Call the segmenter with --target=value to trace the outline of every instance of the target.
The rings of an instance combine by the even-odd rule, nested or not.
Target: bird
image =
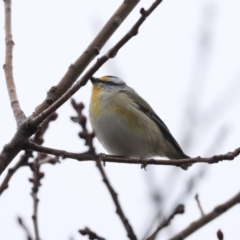
[[[132,88],[127,85],[125,81],[115,76],[106,75],[100,78],[92,77],[90,79],[93,85],[89,109],[90,122],[93,130],[97,138],[109,154],[131,158],[136,158],[145,159],[153,157],[166,157],[173,160],[191,158],[185,154],[178,143],[174,138],[166,125],[158,116],[149,104]],[[185,170],[191,165],[185,164],[180,166]]]

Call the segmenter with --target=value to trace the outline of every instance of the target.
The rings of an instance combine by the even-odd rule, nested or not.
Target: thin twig
[[[33,138],[30,140],[36,144],[41,145],[42,145],[44,141],[43,137],[45,133],[49,127],[50,122],[54,121],[58,118],[58,114],[55,112],[51,114],[38,129],[38,130],[35,134]]]
[[[12,72],[13,67],[12,63],[13,53],[13,49],[14,43],[12,37],[11,16],[11,0],[4,0],[5,12],[5,41],[6,45],[5,56],[5,63],[3,67],[5,74],[6,83],[8,91],[10,101],[12,110],[16,121],[17,122],[17,126],[21,125],[26,119],[25,115],[21,109],[20,104],[18,100],[16,89],[13,76],[13,70]]]
[[[35,112],[33,113],[32,117],[36,117],[40,114],[42,114],[43,110],[47,109],[50,105],[62,96],[73,84],[77,79],[83,72],[89,64],[99,53],[102,48],[127,17],[132,11],[140,0],[124,0],[121,4],[94,39],[87,48],[81,55],[69,68],[57,86],[52,87],[48,92],[46,100],[36,108]]]
[[[162,1],[163,0],[155,0],[154,2],[148,10],[144,10],[143,8],[140,10],[141,16],[138,20],[126,35],[122,37],[114,47],[109,50],[106,54],[99,58],[93,66],[85,73],[81,79],[77,81],[75,85],[73,86],[67,91],[55,102],[48,108],[42,112],[38,116],[31,120],[31,125],[36,126],[40,124],[43,120],[53,112],[55,111],[64,103],[83,86],[87,83],[91,76],[105,63],[111,58],[114,58],[119,50],[133,37],[137,35],[139,29],[142,24],[146,19],[157,7]]]
[[[196,193],[195,198],[196,201],[202,217],[203,216],[205,215],[202,207],[199,199],[199,195],[197,194]]]
[[[84,229],[79,230],[79,233],[84,236],[87,235],[89,238],[89,240],[104,240],[106,239],[99,236],[94,232],[93,232],[87,227]]]
[[[217,155],[207,158],[197,157],[188,159],[178,160],[166,160],[148,159],[126,158],[119,156],[105,155],[102,157],[102,161],[105,162],[117,163],[132,164],[137,164],[146,166],[149,165],[163,165],[180,167],[185,164],[204,163],[211,164],[215,164],[222,161],[231,161],[235,159],[240,153],[240,148],[236,148],[233,152],[229,152],[225,154]],[[79,154],[51,148],[45,147],[30,142],[26,144],[25,149],[32,150],[39,152],[50,154],[58,156],[65,158],[69,158],[77,160],[81,162],[82,161],[96,161],[97,157],[95,155],[85,154]]]
[[[33,239],[29,230],[22,219],[19,217],[18,216],[17,220],[19,224],[22,228],[26,234],[27,240],[33,240]]]
[[[184,205],[180,204],[181,205],[177,206],[173,213],[167,218],[169,219],[164,220],[157,228],[152,235],[147,238],[146,240],[152,240],[156,239],[157,236],[160,231],[164,228],[168,226],[169,226],[169,225],[175,216],[179,214],[183,214],[185,210],[184,209]]]
[[[38,196],[39,188],[41,185],[40,180],[44,177],[44,173],[40,171],[40,168],[43,163],[55,163],[58,161],[58,157],[54,158],[50,157],[45,154],[41,153],[38,153],[38,155],[34,160],[33,162],[29,164],[30,167],[32,171],[32,176],[33,177],[28,180],[33,184],[31,194],[33,201],[33,213],[32,217],[34,229],[35,236],[35,240],[40,240],[39,228],[38,219],[38,208],[39,200]],[[30,140],[34,142],[34,143],[41,144],[45,141],[43,137],[47,130],[51,121],[55,121],[58,117],[57,113],[53,113],[53,114],[49,116],[35,134],[33,138]]]
[[[145,229],[147,229],[142,238],[140,239],[144,240],[148,237],[146,236],[149,236],[152,229],[156,222],[159,222],[162,217],[162,211],[159,211],[154,217],[152,220],[151,222],[150,220],[149,226]]]
[[[100,172],[102,176],[103,180],[107,187],[111,195],[116,207],[116,211],[120,218],[128,234],[128,237],[133,240],[137,240],[132,228],[125,216],[122,209],[117,197],[117,195],[110,183],[103,168],[102,167],[100,159],[102,158],[102,155],[99,155],[96,159],[96,165]],[[82,110],[83,112],[84,107],[83,103],[79,103],[77,104],[73,98],[71,102],[71,103],[73,107],[76,111],[78,115],[77,117],[71,117],[72,121],[77,123],[81,126],[82,130],[79,134],[80,138],[81,138],[85,139],[85,143],[89,148],[88,152],[86,153],[90,153],[94,156],[96,156],[95,149],[93,145],[93,139],[95,135],[94,134],[89,132],[86,126],[87,118],[83,115]],[[78,231],[83,235],[88,235],[90,240],[91,239],[95,239],[104,240],[104,239],[98,236],[88,228],[86,228],[83,230]]]
[[[179,233],[169,239],[170,240],[179,240],[187,238],[190,235],[208,223],[222,214],[237,204],[239,204],[240,202],[240,192],[226,202],[222,204],[215,207],[213,211],[207,214],[206,214],[198,220],[193,222],[186,228]]]
[[[72,98],[71,103],[78,115],[77,117],[71,117],[71,120],[76,123],[77,123],[81,126],[82,130],[79,134],[79,137],[85,140],[85,145],[89,147],[88,151],[83,154],[89,154],[96,155],[95,148],[93,145],[93,139],[95,136],[94,132],[89,132],[86,126],[87,119],[86,116],[84,116],[82,112],[84,108],[84,104],[80,102],[80,103],[77,104],[75,100],[73,99]]]
[[[28,161],[29,157],[32,157],[32,152],[28,151],[25,151],[25,152],[20,158],[16,164],[15,163],[14,167],[8,169],[8,170],[7,174],[2,182],[2,184],[0,186],[0,195],[8,188],[9,182],[14,174],[20,167],[25,166]]]
[[[34,227],[35,239],[36,240],[40,240],[39,232],[38,215],[38,205],[39,201],[38,194],[39,188],[41,184],[40,181],[44,176],[44,172],[40,172],[40,166],[38,162],[39,160],[37,157],[31,167],[33,172],[33,178],[29,179],[33,184],[31,195],[33,199],[33,213],[32,218]]]
[[[73,99],[72,98],[71,103],[73,107],[77,113],[77,117],[71,117],[71,119],[74,123],[78,123],[81,127],[81,132],[79,133],[79,137],[85,140],[85,145],[89,148],[87,152],[86,153],[94,155],[96,154],[95,149],[95,148],[93,145],[93,139],[95,136],[96,135],[92,132],[90,133],[87,128],[86,126],[87,120],[86,116],[83,114],[84,104],[80,102],[81,103],[75,103],[77,102]],[[89,240],[95,240],[93,239],[100,240],[106,240],[95,233],[91,231],[87,226],[85,229],[79,230],[79,233],[82,235],[87,235],[89,238]]]
[[[117,193],[116,193],[107,177],[107,176],[102,166],[102,155],[100,155],[100,156],[96,158],[96,165],[102,175],[103,181],[106,185],[112,198],[114,203],[116,207],[116,213],[117,213],[125,228],[127,232],[128,238],[131,240],[137,240],[137,238],[130,224],[123,211],[119,201],[118,198]]]

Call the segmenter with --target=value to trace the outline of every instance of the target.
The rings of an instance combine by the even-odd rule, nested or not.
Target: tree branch
[[[208,223],[222,214],[237,204],[240,203],[240,192],[237,194],[232,198],[226,202],[216,207],[215,208],[213,211],[205,215],[198,220],[194,222],[193,222],[185,229],[179,233],[169,239],[170,240],[181,240],[186,238],[194,232],[196,231]]]
[[[55,102],[48,108],[42,112],[38,116],[31,120],[31,124],[34,126],[38,125],[47,117],[53,112],[55,111],[64,103],[83,86],[87,83],[91,76],[105,63],[111,58],[114,58],[119,50],[133,37],[137,35],[139,29],[142,24],[146,19],[156,8],[162,1],[163,0],[156,0],[146,12],[143,8],[140,10],[141,16],[139,19],[125,36],[112,48],[104,55],[96,61],[96,62],[86,73],[83,77],[79,80]]]
[[[68,70],[60,81],[57,86],[52,87],[48,92],[47,97],[42,104],[38,106],[32,116],[35,117],[42,113],[46,109],[53,103],[63,95],[72,85],[82,73],[93,59],[99,54],[99,52],[105,44],[126,18],[131,12],[140,0],[124,0],[123,2],[112,16],[94,39],[87,48],[77,60],[72,64],[70,66]],[[44,117],[40,122],[44,119]]]
[[[24,145],[28,138],[32,136],[37,130],[39,124],[29,124],[31,119],[39,115],[66,91],[76,80],[79,75],[84,71],[86,67],[97,54],[107,41],[120,25],[123,21],[130,13],[139,1],[140,0],[125,0],[119,8],[113,15],[104,27],[99,33],[87,49],[79,58],[69,69],[57,87],[53,87],[49,90],[48,95],[45,101],[36,108],[34,113],[29,117],[29,121],[25,121],[22,125],[19,125],[19,128],[15,134],[10,142],[4,146],[0,154],[0,176],[2,173],[10,163],[15,156],[22,150]],[[9,0],[5,0],[7,3],[9,6]],[[45,117],[41,121],[47,118]],[[8,7],[5,8],[8,10]]]
[[[41,185],[41,180],[44,176],[44,173],[40,171],[41,164],[48,162],[54,160],[52,159],[46,159],[46,158],[45,154],[39,153],[32,163],[28,163],[32,171],[32,176],[33,177],[28,180],[33,184],[31,194],[33,201],[33,213],[32,217],[34,229],[35,236],[35,240],[40,240],[39,228],[38,219],[38,208],[39,200],[38,196],[39,188]],[[39,144],[43,144],[44,140],[44,135],[49,127],[50,122],[56,120],[58,116],[57,113],[53,113],[46,119],[42,125],[38,130],[34,136],[32,140],[35,143]]]
[[[111,185],[101,164],[102,155],[96,156],[95,148],[94,148],[93,144],[94,132],[90,133],[87,128],[86,125],[87,119],[82,112],[84,108],[84,106],[81,102],[77,104],[75,100],[73,98],[71,102],[71,103],[73,107],[77,113],[78,117],[71,117],[71,120],[76,123],[77,123],[81,126],[82,130],[79,134],[80,138],[84,139],[85,141],[85,145],[89,147],[89,149],[86,153],[90,154],[95,157],[96,165],[102,175],[103,181],[106,185],[111,195],[113,200],[116,207],[116,211],[122,222],[128,234],[128,237],[132,240],[137,240],[132,228],[124,214],[120,204],[118,200],[117,195],[115,191]],[[83,230],[78,231],[83,235],[88,235],[89,239],[93,239],[104,240],[104,239],[98,236],[88,228],[86,228]]]
[[[101,160],[102,156],[101,154],[100,156],[96,158],[96,165],[102,175],[103,181],[106,185],[110,193],[114,203],[116,207],[116,212],[121,220],[127,232],[129,240],[137,240],[136,236],[129,222],[124,213],[118,200],[118,198],[117,194],[110,183],[103,168],[101,164],[102,158]]]
[[[104,155],[103,154],[102,161],[105,162],[117,163],[134,164],[139,164],[145,167],[148,165],[163,165],[180,167],[185,164],[203,163],[214,164],[224,160],[229,161],[231,161],[235,159],[240,153],[240,148],[236,148],[233,152],[229,152],[225,154],[217,155],[208,158],[204,158],[198,157],[180,160],[168,160],[148,159],[126,158],[120,156]],[[97,157],[97,156],[89,154],[81,154],[69,152],[62,150],[55,149],[41,146],[35,144],[31,142],[30,141],[27,145],[26,143],[25,149],[31,150],[35,151],[54,155],[59,156],[63,158],[67,158],[74,159],[80,161],[96,161]]]
[[[8,188],[8,184],[10,180],[15,173],[20,167],[25,166],[29,166],[28,159],[33,156],[31,151],[25,151],[25,153],[21,156],[19,160],[14,166],[14,167],[9,169],[7,174],[2,183],[0,186],[0,195]],[[54,113],[45,121],[36,133],[33,139],[33,141],[37,144],[42,144],[43,142],[43,135],[48,128],[49,124],[51,121],[55,121],[57,119],[57,115],[58,114]],[[59,161],[58,160],[57,158],[43,158],[39,163],[39,165],[46,163],[49,163],[54,164]]]
[[[13,72],[12,70],[13,68],[12,63],[13,49],[14,43],[12,38],[11,21],[11,0],[4,0],[5,12],[5,42],[6,46],[5,55],[5,63],[3,67],[5,74],[6,83],[8,91],[10,101],[12,110],[16,121],[17,122],[17,126],[21,125],[26,119],[25,115],[21,109],[20,104],[18,100],[16,89],[13,76]]]
[[[37,131],[37,127],[35,128],[31,128],[26,122],[21,125],[20,125],[18,129],[14,135],[12,139],[9,143],[4,146],[0,154],[0,176],[2,173],[7,167],[11,162],[17,155],[20,151],[24,149],[24,146],[28,140],[29,137]]]
[[[184,205],[180,204],[181,205],[177,206],[173,213],[167,218],[169,219],[164,220],[157,228],[152,235],[147,238],[146,240],[152,240],[156,239],[156,238],[158,234],[161,230],[169,225],[175,216],[179,214],[183,214],[184,212]]]
[[[14,174],[20,167],[25,166],[25,163],[28,161],[29,157],[32,157],[32,152],[28,151],[26,151],[20,158],[19,160],[12,168],[8,169],[8,172],[3,181],[1,185],[0,186],[0,196],[8,187],[9,182]]]

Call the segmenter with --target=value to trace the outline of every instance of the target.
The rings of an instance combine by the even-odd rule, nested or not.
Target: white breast
[[[124,94],[117,92],[109,92],[99,96],[99,108],[100,110],[98,114],[94,114],[90,104],[90,120],[97,137],[107,151],[111,154],[129,157],[143,157],[159,155],[159,147],[161,142],[163,142],[163,136],[156,124],[147,116],[138,109],[136,107],[135,103]]]

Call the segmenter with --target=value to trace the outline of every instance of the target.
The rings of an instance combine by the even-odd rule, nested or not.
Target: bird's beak
[[[92,76],[90,79],[92,83],[93,84],[98,82],[98,78],[96,78]]]

